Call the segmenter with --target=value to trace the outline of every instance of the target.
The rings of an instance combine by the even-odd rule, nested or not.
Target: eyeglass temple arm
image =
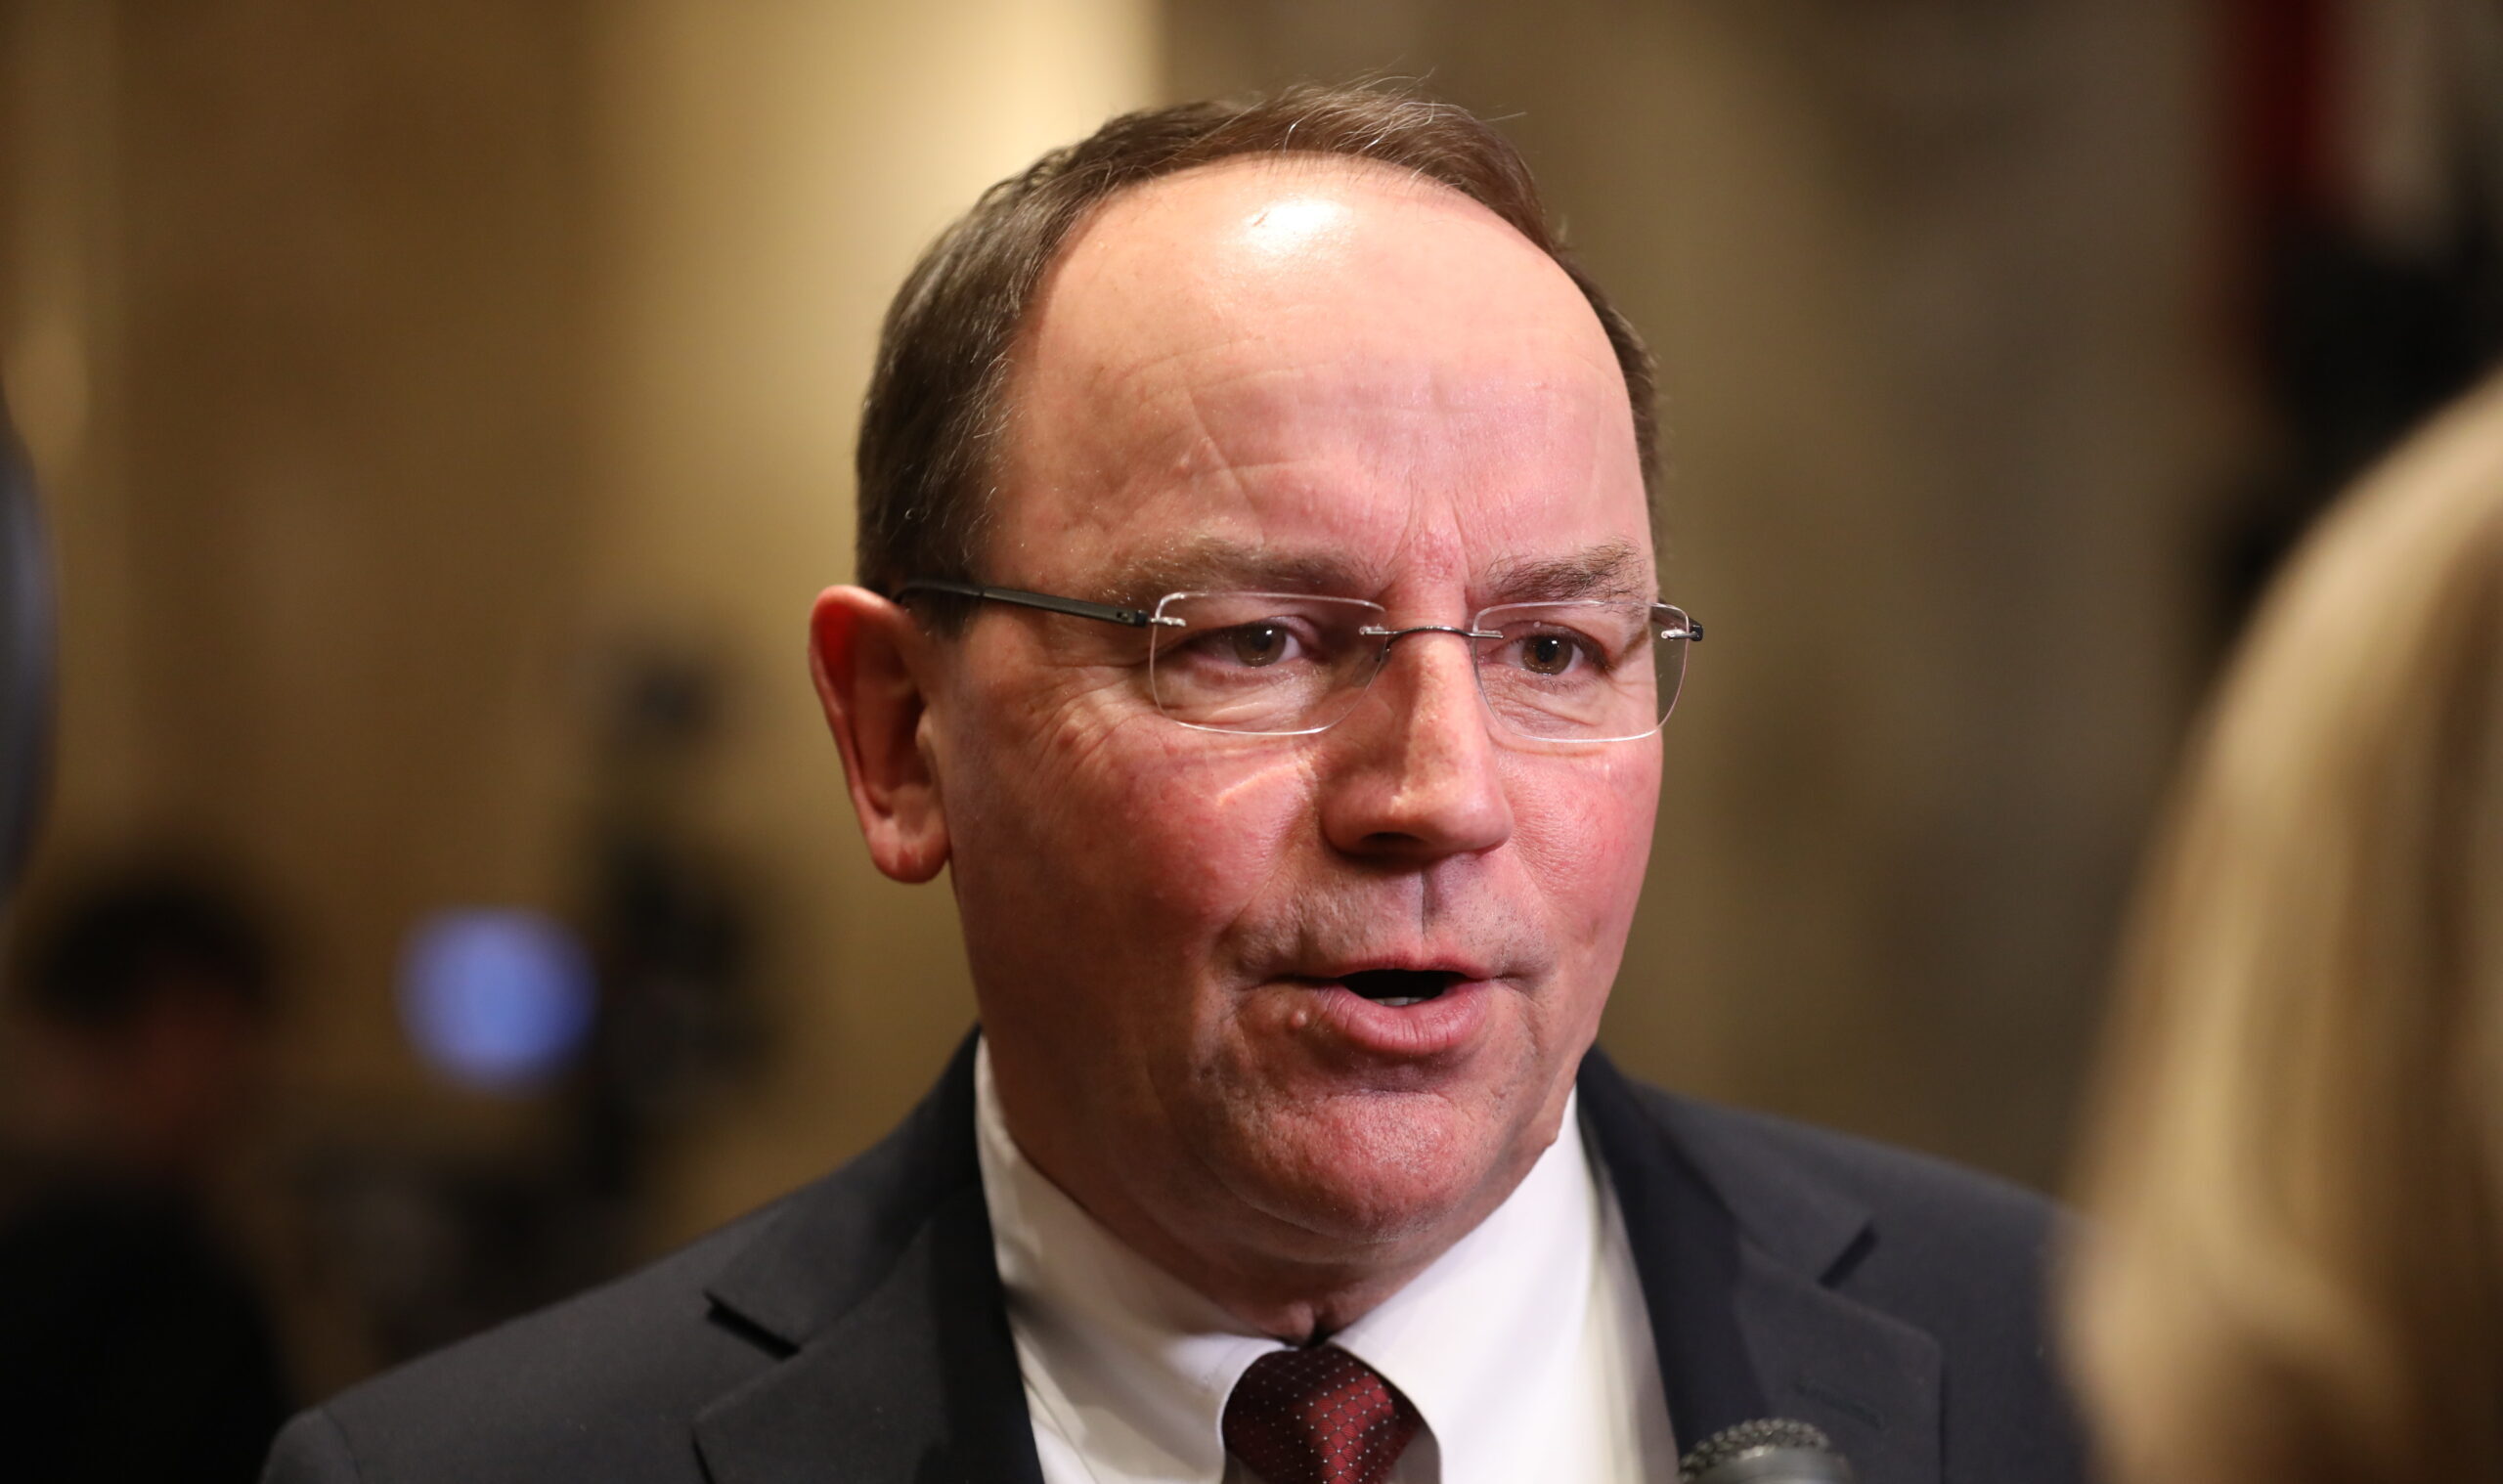
[[[1148,628],[1156,621],[1150,611],[1105,604],[1020,589],[993,587],[943,579],[913,579],[899,586],[896,595],[900,598],[916,591],[940,592],[985,601],[994,601],[1137,628]]]

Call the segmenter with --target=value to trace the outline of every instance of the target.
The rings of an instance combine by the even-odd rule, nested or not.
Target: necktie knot
[[[1422,1424],[1416,1409],[1378,1372],[1351,1353],[1333,1344],[1267,1353],[1249,1368],[1228,1398],[1221,1426],[1226,1448],[1269,1484],[1381,1484]]]

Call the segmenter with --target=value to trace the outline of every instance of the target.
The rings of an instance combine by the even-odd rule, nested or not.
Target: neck
[[[994,1092],[1006,1131],[1025,1160],[1115,1238],[1250,1329],[1296,1345],[1315,1343],[1342,1331],[1394,1295],[1501,1205],[1535,1164],[1550,1141],[1542,1140],[1515,1156],[1452,1206],[1417,1214],[1389,1230],[1354,1233],[1302,1222],[1237,1198],[1210,1178],[1158,1182],[1143,1157],[1110,1168],[1107,1161],[1079,1157],[1051,1136],[1052,1121],[1020,1119],[1014,1088],[994,1077]],[[1176,1199],[1177,1186],[1203,1199]]]
[[[1319,1342],[1349,1327],[1402,1289],[1447,1249],[1473,1221],[1428,1244],[1401,1243],[1396,1250],[1366,1254],[1366,1260],[1314,1261],[1236,1244],[1218,1252],[1178,1234],[1144,1211],[1108,1194],[1094,1199],[1061,1185],[1079,1205],[1120,1241],[1252,1330],[1297,1346]]]

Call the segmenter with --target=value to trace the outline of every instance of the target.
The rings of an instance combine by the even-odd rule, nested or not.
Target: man
[[[1556,249],[1518,157],[1465,114],[1384,92],[1302,90],[1252,107],[1194,106],[1124,118],[991,192],[919,265],[893,307],[861,431],[861,581],[820,596],[812,631],[816,678],[873,859],[900,880],[948,875],[961,909],[983,1029],[902,1128],[836,1175],[621,1284],[366,1387],[292,1424],[275,1478],[1404,1481],[1669,1479],[1678,1441],[1768,1414],[1821,1425],[1870,1484],[2006,1484],[2076,1477],[2075,1449],[2038,1330],[2041,1205],[1919,1160],[1637,1089],[1589,1051],[1634,912],[1654,819],[1662,722],[1694,625],[1655,599],[1648,362],[1631,329]]]

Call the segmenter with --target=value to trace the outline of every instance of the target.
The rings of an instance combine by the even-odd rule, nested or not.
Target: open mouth
[[[1385,969],[1354,972],[1339,980],[1349,990],[1370,1001],[1393,1008],[1403,1008],[1434,999],[1453,986],[1464,982],[1464,975],[1449,971]]]

